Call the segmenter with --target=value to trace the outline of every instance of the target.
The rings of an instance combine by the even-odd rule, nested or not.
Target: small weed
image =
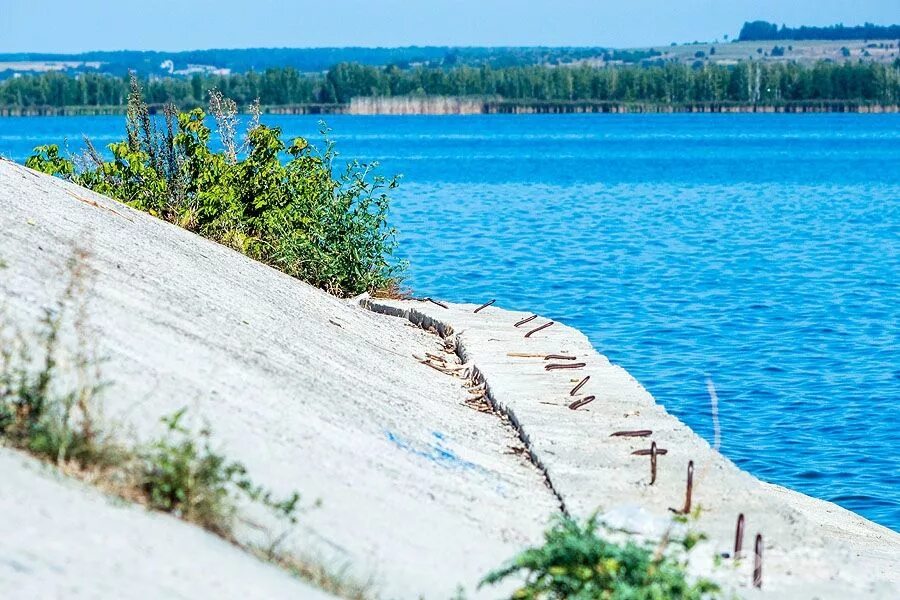
[[[0,436],[10,445],[59,464],[73,463],[79,467],[107,468],[122,460],[122,450],[96,426],[96,399],[103,387],[95,362],[81,341],[69,364],[75,372],[62,374],[60,336],[67,312],[84,290],[91,273],[86,264],[87,253],[77,249],[69,263],[69,278],[63,294],[54,307],[45,310],[32,342],[9,326],[0,326]],[[86,336],[86,318],[83,305],[78,305],[74,324],[76,336],[82,341]],[[57,385],[57,380],[64,377],[74,381],[73,385]]]
[[[708,539],[705,534],[692,531],[689,531],[684,537],[681,542],[685,550],[689,551],[700,542]]]
[[[525,574],[525,584],[513,594],[512,599],[555,600],[591,600],[596,599],[627,600],[655,600],[665,598],[676,598],[691,600],[714,597],[718,590],[716,584],[705,580],[689,583],[686,576],[684,564],[673,557],[655,554],[653,548],[630,541],[624,544],[616,544],[598,535],[598,522],[595,515],[582,524],[572,518],[560,518],[545,534],[545,542],[543,546],[526,550],[502,568],[487,575],[480,585],[493,584],[519,573]]]
[[[214,451],[210,444],[211,433],[206,427],[195,434],[182,424],[185,408],[161,420],[167,427],[166,434],[139,452],[141,459],[140,485],[152,508],[165,512],[170,512],[222,535],[229,535],[232,519],[235,513],[234,492],[240,490],[252,500],[260,502],[272,509],[292,523],[296,522],[300,496],[296,493],[281,501],[274,500],[271,493],[251,481],[243,464],[228,460],[225,456]]]

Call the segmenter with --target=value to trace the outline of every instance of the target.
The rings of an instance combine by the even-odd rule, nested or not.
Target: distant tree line
[[[442,95],[447,96],[495,96],[510,100],[646,102],[665,104],[720,102],[740,102],[757,103],[830,99],[894,103],[900,99],[900,65],[819,63],[811,68],[792,63],[755,63],[747,61],[734,66],[706,65],[698,68],[676,63],[645,67],[632,66],[609,68],[585,66],[554,68],[536,66],[496,69],[487,67],[446,70],[428,69],[382,69],[354,64],[340,64],[329,71],[321,90],[324,97],[342,103],[358,96]]]
[[[21,61],[32,62],[55,61],[98,64],[97,73],[125,76],[132,71],[144,77],[151,75],[167,76],[169,64],[176,70],[199,66],[229,70],[234,73],[289,67],[304,73],[322,73],[331,66],[343,62],[355,62],[372,65],[396,65],[402,68],[417,65],[449,67],[466,65],[473,66],[488,64],[494,67],[516,66],[530,64],[566,64],[585,59],[608,55],[624,62],[635,62],[654,53],[650,51],[613,50],[600,47],[491,47],[410,46],[393,48],[344,47],[340,48],[268,48],[196,50],[172,52],[148,51],[94,51],[76,54],[31,53],[0,53],[0,62]],[[78,71],[83,72],[89,67],[79,67]]]
[[[869,23],[859,26],[847,26],[840,24],[823,27],[816,27],[804,26],[793,28],[783,25],[779,28],[776,24],[764,21],[744,22],[738,38],[739,41],[790,40],[858,40],[881,39],[900,39],[900,25],[880,26]]]
[[[900,104],[900,59],[891,64],[822,62],[812,65],[747,61],[730,66],[705,63],[695,66],[673,63],[645,66],[600,67],[583,65],[568,67],[525,66],[501,68],[464,66],[448,69],[421,67],[407,69],[340,63],[321,75],[305,75],[291,68],[275,69],[222,76],[195,75],[190,78],[152,78],[142,82],[146,100],[153,106],[171,102],[182,108],[206,105],[209,91],[215,88],[244,107],[258,99],[262,105],[274,106],[347,103],[356,96],[454,96],[501,98],[507,100],[553,102],[591,101],[634,102],[673,105],[703,103],[779,104],[787,102],[826,100],[888,104]],[[128,79],[86,73],[73,78],[57,72],[0,81],[0,107],[23,109],[35,107],[119,107],[127,104]]]

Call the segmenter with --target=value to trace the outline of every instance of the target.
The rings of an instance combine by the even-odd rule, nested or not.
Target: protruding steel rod
[[[590,376],[585,376],[570,392],[570,396],[573,396],[587,383],[590,378]]]
[[[572,410],[576,410],[586,405],[594,400],[596,396],[587,396],[587,397],[575,401],[570,404],[569,407]]]
[[[738,559],[742,548],[744,532],[745,518],[743,513],[740,513],[737,519],[735,536],[734,547],[734,559]]]
[[[652,441],[650,450],[651,470],[651,478],[650,485],[653,485],[655,482],[657,474],[657,445],[655,441]]]
[[[565,369],[579,369],[585,367],[587,363],[558,363],[548,364],[544,367],[546,371]]]
[[[687,477],[687,481],[685,501],[684,507],[681,509],[670,508],[671,511],[677,514],[688,515],[691,510],[694,464],[692,460],[688,462]]]
[[[632,452],[631,454],[635,456],[647,456],[651,454],[651,449],[640,449]],[[656,452],[657,456],[667,455],[668,450],[664,448],[657,448]]]
[[[535,333],[536,333],[544,329],[553,325],[554,323],[553,321],[549,321],[549,322],[534,329],[525,334],[524,338],[528,338]]]
[[[535,314],[533,315],[525,318],[519,321],[514,324],[514,327],[518,327],[531,321],[537,318],[539,316]]]
[[[753,577],[753,586],[756,588],[762,588],[762,563],[763,543],[761,534],[757,534],[755,541],[755,555]]]
[[[632,430],[628,431],[618,431],[611,434],[610,437],[646,437],[652,435],[653,431],[651,430]]]
[[[483,309],[489,306],[490,306],[496,302],[496,299],[491,299],[491,300],[483,304],[474,310],[473,313],[477,313]]]
[[[442,302],[429,297],[427,297],[422,300],[424,300],[430,302],[439,306],[446,309],[449,308],[448,305]]]

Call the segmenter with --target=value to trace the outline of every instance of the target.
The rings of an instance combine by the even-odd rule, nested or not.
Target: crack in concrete
[[[472,373],[471,377],[474,383],[484,383],[486,397],[494,411],[508,422],[526,448],[529,461],[540,473],[547,487],[557,501],[561,512],[566,516],[570,515],[563,497],[555,487],[547,469],[540,458],[535,452],[529,436],[511,408],[500,404],[492,392],[490,384],[474,362],[469,360],[462,337],[456,334],[451,325],[424,314],[414,308],[402,309],[378,303],[370,298],[362,298],[359,303],[363,308],[379,314],[407,319],[410,323],[427,331],[434,331],[440,338],[445,340],[453,336],[455,353],[463,363],[471,363]]]

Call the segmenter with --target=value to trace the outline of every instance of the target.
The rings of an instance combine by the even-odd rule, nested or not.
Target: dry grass
[[[370,600],[376,597],[371,580],[363,582],[354,578],[350,573],[350,569],[345,567],[335,570],[325,566],[321,560],[310,558],[305,558],[294,555],[261,550],[257,548],[253,550],[254,554],[265,560],[274,564],[296,576],[335,596],[349,600]]]
[[[394,279],[392,279],[382,286],[372,291],[371,296],[375,298],[385,299],[404,300],[410,299],[412,295],[412,289],[402,287],[400,282]]]

